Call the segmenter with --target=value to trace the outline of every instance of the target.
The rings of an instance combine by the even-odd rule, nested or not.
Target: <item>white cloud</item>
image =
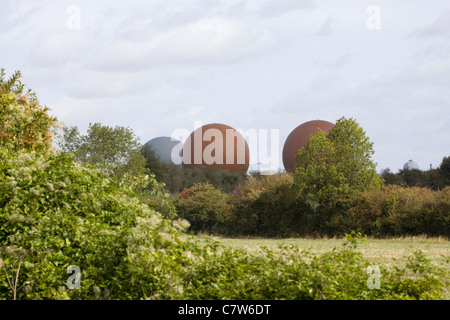
[[[264,4],[260,7],[259,12],[260,16],[265,17],[271,17],[285,14],[293,12],[299,10],[312,9],[316,7],[316,4],[314,0],[269,0]]]
[[[34,14],[39,11],[39,4],[32,4],[25,2],[22,0],[17,0],[15,1],[2,1],[0,5],[0,34],[10,32],[16,29],[20,29],[24,28],[30,19]]]
[[[331,24],[332,20],[331,17],[328,17],[327,19],[321,26],[317,33],[318,36],[327,36],[331,35],[332,31]]]
[[[59,68],[67,66],[69,64],[82,64],[88,57],[94,44],[88,36],[79,32],[60,32],[62,33],[47,34],[42,36],[36,47],[31,51],[30,60],[33,65],[43,68]]]
[[[80,99],[93,99],[109,97],[110,98],[115,98],[120,97],[125,98],[129,95],[137,94],[134,86],[134,77],[127,73],[113,73],[107,79],[103,73],[94,71],[80,71],[78,72],[74,72],[71,77],[63,78],[63,89],[66,94],[72,97]]]
[[[440,36],[445,36],[450,37],[450,11],[446,11],[446,12],[441,13],[439,17],[430,25],[422,28],[420,28],[414,31],[414,34],[421,37]]]
[[[224,64],[244,60],[260,54],[273,45],[275,41],[274,37],[269,33],[238,22],[221,18],[208,18],[162,33],[140,41],[118,41],[101,49],[91,67],[106,70],[141,69],[156,65],[189,64]]]
[[[327,68],[337,68],[346,66],[350,63],[351,63],[353,58],[354,58],[353,54],[348,53],[344,53],[330,59],[331,58],[317,60],[317,64],[320,66]]]

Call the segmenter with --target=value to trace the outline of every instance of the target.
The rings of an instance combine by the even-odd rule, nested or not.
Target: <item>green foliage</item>
[[[331,129],[327,137],[333,144],[336,151],[337,164],[339,165],[339,171],[344,175],[346,185],[347,183],[350,189],[359,191],[367,189],[368,187],[381,186],[382,182],[376,172],[376,165],[371,158],[374,153],[373,144],[367,136],[364,131],[354,119],[347,119],[343,117],[337,121],[335,126]]]
[[[208,190],[193,196],[193,189],[188,189],[177,197],[186,199],[174,201],[176,205],[183,213],[182,218],[192,221],[200,218],[210,222],[195,223],[194,232],[212,233],[211,226],[217,217],[221,217],[220,227],[215,227],[214,234],[241,236],[288,237],[307,236],[342,236],[350,230],[377,237],[413,236],[420,235],[450,237],[450,188],[435,191],[424,188],[408,188],[392,185],[381,188],[375,187],[362,191],[353,193],[346,201],[345,205],[328,210],[317,207],[315,219],[311,219],[311,208],[297,194],[292,175],[286,174],[269,176],[249,177],[246,182],[228,195],[222,194],[211,186]],[[216,207],[209,192],[223,198]],[[152,207],[164,213],[164,208]]]
[[[416,169],[402,169],[404,170],[399,170],[399,176],[401,177],[402,183],[403,185],[413,187],[426,187],[429,183],[428,179],[424,176],[426,175],[423,171]]]
[[[149,144],[147,144],[141,147],[141,153],[145,160],[145,167],[155,175],[155,177],[158,181],[162,181],[163,174],[167,171],[167,169],[168,165],[166,165],[161,161],[159,157]]]
[[[353,194],[372,187],[381,187],[382,181],[376,172],[376,164],[370,159],[374,152],[373,145],[355,120],[342,118],[337,121],[335,125],[328,134],[321,131],[311,138],[308,144],[298,152],[295,173],[295,185],[303,202],[309,207],[307,214],[309,220],[318,232],[328,232],[327,224],[335,212],[346,209]]]
[[[97,166],[100,170],[111,176],[121,179],[127,174],[131,176],[137,176],[147,174],[148,172],[145,167],[146,160],[140,151],[141,147],[138,139],[130,128],[118,126],[114,127],[104,126],[98,123],[90,124],[86,135],[81,135],[77,127],[63,128],[63,139],[59,141],[60,148],[65,152],[70,153],[75,155],[75,160],[83,164],[88,164]]]
[[[360,233],[361,232],[355,233],[357,232],[353,231],[349,234],[345,233],[345,236],[346,240],[343,245],[345,248],[345,246],[349,246],[355,249],[357,248],[359,243],[363,243],[367,242],[367,236]]]
[[[15,275],[16,270],[21,266],[18,283],[25,286],[17,294],[17,298],[40,299],[48,298],[87,297],[92,294],[93,285],[108,287],[108,290],[118,290],[117,281],[122,281],[119,272],[124,260],[128,255],[128,243],[138,219],[153,219],[153,226],[162,221],[158,214],[152,212],[149,208],[130,196],[134,192],[133,186],[123,184],[119,187],[115,179],[108,179],[96,169],[76,164],[68,154],[52,154],[46,158],[35,153],[18,152],[17,154],[1,147],[0,152],[0,192],[2,196],[0,200],[0,236],[1,258],[9,276]],[[63,287],[68,276],[66,270],[68,265],[78,265],[83,271],[83,290],[68,291]],[[4,298],[13,298],[4,280],[0,286],[0,296]]]
[[[34,92],[30,90],[25,91],[24,85],[20,82],[21,74],[18,70],[7,80],[5,78],[5,70],[1,68],[0,77],[0,145],[13,150],[18,150],[22,149],[29,150],[33,150],[45,153],[52,149],[53,135],[53,131],[58,125],[57,119],[48,114],[49,109],[40,105]]]
[[[174,219],[178,218],[178,217],[173,197],[169,194],[164,191],[164,184],[156,181],[157,180],[153,178],[153,174],[149,176],[154,180],[150,184],[151,187],[147,186],[146,189],[141,192],[137,195],[140,200],[144,203],[148,204],[150,208],[158,212],[165,218],[170,219]]]
[[[355,230],[371,236],[383,237],[417,235],[439,236],[450,237],[450,188],[448,187],[439,191],[433,191],[429,189],[413,187],[408,188],[393,185],[386,186],[381,189],[370,189],[355,195],[350,208],[345,212],[341,212],[334,217],[330,224],[332,225],[337,234],[345,232],[347,230]]]
[[[439,167],[439,173],[443,180],[445,186],[450,186],[450,156],[448,157],[444,157]]]
[[[230,221],[232,212],[232,207],[230,203],[228,195],[223,193],[219,190],[214,188],[210,183],[203,183],[201,184],[195,184],[192,188],[186,189],[175,198],[175,204],[179,217],[188,221],[191,225],[189,230],[193,232],[200,232],[212,234],[218,234],[224,231]]]
[[[225,194],[208,183],[195,185],[191,188],[186,189],[176,197],[175,203],[180,217],[187,220],[191,223],[191,230],[197,232],[233,235],[287,236],[304,232],[305,224],[303,217],[303,208],[293,187],[293,177],[288,174],[261,176],[256,177],[250,176],[245,183],[239,186],[231,193]]]
[[[230,229],[227,233],[234,234],[256,235],[263,236],[285,236],[298,234],[304,225],[302,205],[299,201],[293,188],[293,177],[287,174],[252,177],[251,175],[244,184],[240,186],[231,194],[232,202],[234,207],[233,220]]]
[[[298,160],[296,165],[295,176],[296,187],[304,200],[307,203],[313,208],[320,206],[330,208],[334,208],[341,194],[345,194],[349,192],[349,186],[346,182],[343,172],[339,170],[338,165],[336,149],[332,141],[326,138],[326,133],[322,131],[313,136],[308,145],[301,149],[297,157]]]

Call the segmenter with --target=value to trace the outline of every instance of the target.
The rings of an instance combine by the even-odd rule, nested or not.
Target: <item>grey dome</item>
[[[162,162],[169,164],[173,164],[172,157],[172,151],[177,145],[181,152],[182,145],[181,141],[174,139],[170,137],[162,136],[164,137],[157,137],[152,139],[145,143],[143,147],[146,148],[150,147],[151,149],[155,151],[156,155],[159,157]]]
[[[420,168],[418,164],[414,161],[412,160],[410,160],[404,164],[403,169],[406,170],[413,170],[415,169],[420,170]]]

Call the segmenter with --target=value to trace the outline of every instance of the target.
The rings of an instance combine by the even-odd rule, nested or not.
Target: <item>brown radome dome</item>
[[[195,168],[199,167],[210,168],[216,168],[232,172],[246,172],[249,167],[249,147],[243,136],[236,129],[224,124],[215,123],[202,126],[190,134],[183,147],[183,155],[182,168]]]
[[[330,122],[322,120],[313,120],[304,123],[295,128],[289,135],[286,140],[283,148],[283,152],[282,156],[284,167],[287,172],[294,172],[296,160],[296,156],[301,148],[305,146],[308,142],[310,138],[320,131],[319,129],[328,133],[334,124]]]

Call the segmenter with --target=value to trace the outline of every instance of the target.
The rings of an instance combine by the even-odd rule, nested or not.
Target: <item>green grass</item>
[[[359,244],[357,251],[362,252],[363,256],[376,263],[383,263],[390,264],[394,262],[392,258],[400,259],[406,254],[415,249],[421,250],[436,263],[440,263],[445,260],[443,256],[450,257],[450,241],[444,238],[428,238],[424,236],[410,237],[387,239],[374,239],[368,238],[366,242]],[[335,247],[340,247],[344,242],[345,238],[328,238],[314,239],[292,238],[280,239],[258,238],[228,238],[220,237],[202,236],[231,247],[244,248],[251,250],[264,246],[273,249],[277,249],[279,245],[294,245],[303,248],[310,248],[312,252],[323,253],[331,250]]]

